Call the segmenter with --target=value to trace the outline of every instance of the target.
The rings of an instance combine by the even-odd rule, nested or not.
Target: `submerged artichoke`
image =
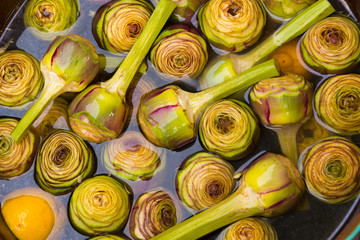
[[[259,157],[249,166],[243,172],[238,189],[230,196],[217,204],[197,214],[154,237],[153,240],[166,239],[178,240],[183,239],[197,239],[221,227],[244,218],[255,216],[261,216],[270,217],[282,214],[296,206],[300,199],[305,189],[304,183],[296,167],[286,158],[281,155],[270,153],[265,153]]]
[[[68,193],[72,191],[84,180],[90,177],[94,174],[96,167],[96,159],[91,148],[80,138],[72,132],[64,130],[56,130],[48,135],[42,142],[38,152],[35,167],[35,179],[38,185],[44,190],[55,195],[60,195]]]
[[[208,53],[207,44],[205,40],[196,29],[188,26],[179,24],[177,25],[173,25],[163,30],[160,34],[152,47],[150,54],[150,60],[157,70],[164,78],[173,80],[182,79],[195,78],[200,75],[208,60]]]
[[[120,138],[107,142],[102,151],[102,160],[107,170],[113,174],[133,181],[142,180],[150,180],[160,165],[161,161],[165,161],[165,159],[160,159],[163,157],[162,150],[157,148],[145,139],[141,133],[133,131],[126,131]]]
[[[318,0],[262,0],[262,1],[269,12],[280,18],[286,19],[294,17],[297,13],[317,1]]]
[[[129,51],[132,47],[147,23],[153,11],[153,7],[147,0],[112,0],[98,9],[93,19],[92,28],[93,34],[96,41],[100,47],[114,53],[120,53]]]
[[[265,11],[260,2],[256,0],[209,0],[199,9],[198,18],[200,28],[211,44],[220,49],[235,52],[241,51],[253,45],[257,42],[261,35],[266,22],[266,16]]]
[[[360,75],[356,74],[345,74],[331,77],[322,82],[315,92],[314,101],[314,106],[318,119],[324,123],[331,130],[338,133],[350,135],[359,134],[360,130]]]
[[[41,68],[45,81],[44,87],[39,97],[32,107],[27,111],[11,135],[16,143],[20,140],[24,133],[38,117],[51,101],[64,92],[77,92],[82,90],[94,79],[98,72],[100,67],[99,63],[99,59],[95,48],[90,41],[85,38],[75,34],[72,34],[64,36],[57,36],[47,50],[41,61]]]
[[[103,233],[110,233],[119,231],[126,223],[131,208],[130,197],[131,189],[124,183],[110,176],[98,175],[82,182],[74,191],[69,201],[69,220],[74,228],[83,234],[90,235],[97,235]]]
[[[221,100],[208,107],[200,118],[199,127],[199,134],[201,142],[207,150],[216,154],[227,160],[237,160],[245,156],[253,150],[260,136],[260,132],[259,121],[249,106],[240,101],[230,99],[232,100]]]
[[[257,82],[262,79],[279,75],[278,68],[275,60],[270,60],[246,71],[232,79],[221,84],[196,93],[187,92],[177,86],[173,85],[166,86],[160,89],[154,90],[142,97],[138,111],[137,117],[141,129],[149,141],[159,146],[174,150],[192,141],[196,138],[197,129],[195,124],[203,110],[210,104],[216,101],[232,94]]]
[[[199,152],[185,160],[180,166],[175,177],[175,184],[178,196],[183,203],[188,207],[197,210],[201,210],[216,204],[224,199],[231,194],[235,187],[235,182],[234,175],[235,171],[231,164],[213,154],[204,152]]]
[[[11,138],[10,133],[15,127],[18,123],[18,121],[14,119],[10,118],[1,118],[0,121],[0,179],[8,179],[20,175],[29,170],[33,162],[39,142],[39,136],[35,134],[32,128],[27,131],[26,132],[24,137],[21,141],[17,143]]]
[[[30,0],[27,4],[24,15],[24,21],[26,26],[37,36],[43,39],[48,40],[52,40],[56,35],[63,34],[72,26],[73,26],[80,14],[79,9],[79,5],[78,0]]]
[[[20,106],[31,101],[33,101],[41,90],[44,82],[43,77],[40,71],[40,65],[38,60],[30,54],[26,52],[19,50],[10,50],[1,55],[0,56],[0,105],[8,106],[11,107]]]
[[[261,240],[259,239],[268,240],[278,240],[277,234],[274,228],[267,222],[258,218],[245,218],[234,223],[222,231],[216,239],[217,240]]]
[[[38,118],[34,121],[33,126],[38,135],[42,137],[43,138],[54,129],[69,129],[68,118],[67,111],[68,103],[65,99],[61,97],[56,97],[58,98],[54,99]]]
[[[130,218],[129,227],[131,235],[134,239],[139,240],[147,240],[173,226],[177,223],[177,210],[176,206],[171,197],[166,191],[162,190],[156,190],[144,193],[139,196],[136,201],[132,210]]]
[[[304,62],[313,69],[323,74],[338,73],[344,73],[360,61],[360,30],[356,23],[351,19],[345,16],[337,15],[325,19],[314,25],[304,36],[301,42],[301,51]]]
[[[90,86],[81,93],[70,103],[69,110],[69,119],[70,125],[73,131],[80,136],[85,139],[92,142],[99,143],[114,139],[120,135],[124,126],[128,122],[127,117],[131,109],[126,102],[126,95],[130,84],[159,33],[171,14],[176,5],[172,0],[160,0],[144,29],[126,57],[115,73],[109,80]]]
[[[264,125],[272,129],[277,133],[283,154],[291,159],[296,165],[298,157],[296,143],[296,135],[298,128],[310,118],[312,114],[312,105],[311,107],[313,92],[313,85],[303,77],[299,75],[291,73],[287,73],[280,77],[267,79],[266,79],[254,85],[250,91],[249,98],[251,105]]]
[[[360,191],[360,184],[359,180],[360,176],[360,150],[356,145],[346,138],[334,136],[322,139],[310,147],[300,156],[299,169],[305,180],[308,191],[317,198],[327,203],[342,203],[350,200],[356,197]]]

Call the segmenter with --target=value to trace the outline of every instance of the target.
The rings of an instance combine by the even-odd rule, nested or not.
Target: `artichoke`
[[[32,125],[37,133],[37,134],[43,138],[54,129],[69,129],[67,111],[68,103],[65,99],[61,97],[56,97],[34,122]]]
[[[196,29],[185,25],[173,25],[163,30],[158,37],[152,47],[150,54],[150,60],[160,75],[167,79],[175,80],[184,79],[192,79],[199,76],[204,68],[208,60],[208,54],[207,43],[203,37],[198,33]]]
[[[42,39],[47,40],[52,40],[56,35],[63,34],[69,31],[76,21],[80,14],[78,0],[30,0],[27,4],[24,14],[24,22],[27,27],[37,36]]]
[[[360,176],[360,149],[351,141],[343,137],[333,136],[320,140],[306,150],[301,156],[299,162],[299,170],[305,180],[308,191],[314,196],[322,201],[332,204],[348,201],[356,197],[360,191],[360,184],[359,180]]]
[[[98,175],[82,182],[74,191],[69,201],[69,218],[70,222],[75,229],[83,234],[90,235],[97,235],[103,233],[110,233],[118,231],[126,224],[131,207],[130,198],[131,189],[124,183],[110,176]]]
[[[109,80],[90,86],[74,98],[68,109],[70,126],[75,133],[86,140],[96,143],[104,142],[118,137],[127,121],[127,117],[129,113],[130,109],[126,101],[126,94],[130,84],[157,36],[171,14],[172,10],[176,7],[176,4],[170,0],[161,0],[157,6],[139,37],[122,63],[113,76]]]
[[[147,0],[112,0],[99,8],[95,14],[92,25],[93,36],[100,47],[113,53],[119,53],[128,52],[132,47],[147,23],[153,11],[153,7]]]
[[[90,238],[89,240],[129,240],[129,238],[125,237],[121,237],[121,236],[106,234],[108,235],[103,235]]]
[[[39,148],[35,165],[35,179],[38,185],[44,190],[55,195],[62,195],[72,191],[84,180],[90,177],[94,174],[96,167],[96,159],[92,149],[80,138],[72,132],[65,130],[56,130],[48,135],[43,140]]]
[[[202,210],[218,203],[230,195],[234,189],[236,182],[234,177],[235,171],[232,165],[213,154],[205,152],[199,152],[186,159],[180,166],[176,174],[175,181],[175,185],[177,193],[181,201],[189,208],[197,210]]]
[[[213,86],[233,77],[238,74],[254,66],[255,64],[264,60],[276,49],[283,44],[291,40],[305,32],[309,28],[335,11],[331,4],[326,0],[319,0],[300,13],[264,40],[249,51],[241,55],[233,53],[218,56],[208,63],[201,76],[200,77],[200,83],[203,89]]]
[[[149,239],[158,234],[173,226],[177,223],[177,209],[170,195],[166,191],[162,190],[155,190],[153,191],[147,192],[140,195],[137,199],[133,207],[130,218],[129,227],[131,235],[135,240]]]
[[[267,127],[271,128],[277,133],[283,154],[291,159],[296,165],[298,157],[296,143],[296,137],[297,131],[301,125],[307,121],[312,115],[312,107],[313,85],[303,77],[299,75],[291,73],[286,73],[282,76],[263,80],[253,86],[250,92],[249,97],[250,103],[254,110],[258,115],[262,123]]]
[[[0,105],[12,107],[20,106],[34,100],[43,87],[44,80],[40,70],[40,65],[38,60],[29,53],[19,50],[10,50],[1,55],[0,56]]]
[[[23,139],[18,143],[13,140],[10,135],[11,131],[15,128],[18,123],[17,119],[7,118],[1,118],[0,121],[0,179],[8,179],[22,174],[29,170],[33,162],[40,139],[38,135],[34,131],[32,128],[26,131]]]
[[[292,18],[293,17],[299,12],[312,4],[318,0],[262,0],[263,3],[268,11],[277,17],[284,19]]]
[[[277,234],[274,228],[267,222],[258,218],[245,218],[234,223],[222,231],[216,239],[217,240],[252,240],[250,239],[257,240],[261,239],[268,240],[278,240]]]
[[[345,16],[337,15],[325,19],[316,24],[308,30],[302,39],[300,47],[303,60],[312,69],[323,74],[340,73],[344,73],[356,65],[360,60],[360,30],[356,23],[351,19]]]
[[[227,198],[215,205],[199,213],[161,233],[153,238],[153,240],[166,239],[170,239],[174,240],[181,239],[197,239],[221,227],[244,218],[255,216],[261,216],[270,217],[282,214],[294,208],[298,203],[305,189],[304,183],[298,171],[291,161],[282,155],[266,152],[250,164],[244,171],[240,180],[239,187]]]
[[[331,77],[322,82],[317,89],[314,96],[314,106],[318,119],[326,125],[331,131],[342,134],[351,135],[358,134],[360,130],[360,75],[356,74],[344,74]]]
[[[207,108],[204,112],[200,119],[199,126],[199,134],[201,142],[207,150],[214,153],[227,160],[237,160],[240,158],[244,157],[252,151],[258,141],[260,134],[260,130],[259,121],[249,106],[240,101],[232,99],[227,100],[220,100]]]
[[[156,172],[161,164],[162,156],[163,158],[162,150],[157,148],[145,139],[141,133],[133,131],[126,131],[120,138],[107,142],[102,149],[102,160],[105,168],[113,174],[123,178],[135,181],[140,180],[149,180]]]
[[[137,115],[138,121],[142,131],[149,141],[158,146],[167,148],[173,150],[177,149],[195,139],[197,130],[195,124],[199,118],[202,111],[210,104],[216,101],[232,94],[264,78],[271,77],[279,75],[278,66],[274,59],[260,64],[232,79],[221,84],[196,93],[192,93],[185,91],[174,85],[165,86],[164,88],[154,90],[149,93],[144,95],[141,100]]]
[[[198,13],[198,19],[200,28],[211,44],[220,49],[235,52],[241,51],[255,44],[262,34],[266,21],[266,13],[260,2],[256,0],[209,0],[201,7]]]
[[[25,114],[19,123],[10,135],[16,142],[20,141],[24,133],[31,125],[47,106],[48,104],[61,94],[65,92],[77,92],[83,90],[87,84],[93,80],[100,69],[98,56],[95,48],[90,41],[85,38],[75,34],[72,34],[64,36],[57,36],[50,45],[41,61],[41,70],[45,79],[44,87],[39,97],[34,104]]]

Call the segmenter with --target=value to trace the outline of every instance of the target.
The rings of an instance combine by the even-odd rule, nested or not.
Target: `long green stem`
[[[235,55],[234,59],[235,63],[235,68],[237,72],[243,71],[249,68],[258,62],[263,60],[269,56],[276,48],[302,34],[313,25],[317,22],[323,19],[334,12],[336,11],[331,4],[326,0],[319,0],[310,6],[293,18],[287,23],[272,35],[259,44],[253,49],[247,53],[242,55]]]
[[[102,84],[102,87],[106,88],[109,92],[118,92],[120,96],[124,96],[132,80],[138,69],[152,45],[158,35],[173,11],[177,5],[171,0],[160,0],[150,18],[139,37],[134,44],[126,57],[114,75],[107,81]]]
[[[239,75],[233,78],[222,83],[207,89],[201,91],[196,93],[191,93],[189,99],[189,103],[191,107],[192,113],[196,115],[194,119],[197,119],[197,117],[210,103],[215,101],[226,97],[254,84],[259,81],[263,79],[279,76],[280,72],[278,63],[274,58],[263,63],[257,65],[243,72]]]
[[[259,206],[258,200],[254,194],[249,193],[246,189],[238,188],[234,194],[219,203],[204,211],[174,226],[152,238],[152,240],[191,240],[196,239],[213,231],[221,227],[241,219],[262,213],[262,210]]]
[[[286,126],[279,128],[274,129],[274,130],[277,134],[281,149],[282,153],[287,157],[293,162],[295,166],[298,166],[298,155],[296,141],[296,135],[298,130],[301,125],[302,124],[297,124],[290,126]]]

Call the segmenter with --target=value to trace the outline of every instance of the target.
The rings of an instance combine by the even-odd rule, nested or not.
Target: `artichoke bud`
[[[162,76],[166,79],[174,80],[191,78],[195,78],[200,75],[208,60],[208,55],[207,44],[204,38],[194,28],[181,24],[177,24],[164,29],[160,34],[152,47],[150,54],[150,60],[160,74]]]
[[[199,152],[185,160],[180,166],[176,175],[175,182],[177,193],[181,201],[189,208],[197,210],[201,210],[216,204],[231,194],[235,187],[235,182],[234,175],[235,171],[232,165],[214,154],[203,152]]]
[[[69,31],[76,21],[80,14],[79,9],[79,5],[78,0],[30,0],[27,4],[24,15],[24,22],[26,26],[30,28],[33,33],[40,38],[46,40],[52,40],[55,36],[65,32]]]
[[[95,47],[90,41],[83,37],[75,34],[70,34],[63,36],[57,36],[50,45],[41,61],[41,71],[43,72],[45,79],[50,79],[53,74],[57,75],[64,83],[65,87],[63,91],[74,92],[78,92],[83,90],[96,76],[100,68],[100,62]]]
[[[158,146],[167,148],[173,150],[182,146],[196,138],[196,134],[194,130],[194,120],[190,119],[184,106],[179,96],[183,92],[179,87],[171,85],[163,88],[159,90],[155,90],[142,97],[137,116],[140,125],[143,132],[149,141]]]
[[[207,108],[200,119],[199,126],[199,134],[201,142],[207,150],[214,153],[227,160],[237,160],[244,157],[252,151],[258,141],[260,134],[260,128],[258,120],[251,108],[241,101],[233,100],[220,100]]]
[[[354,199],[360,193],[360,185],[359,181],[360,173],[360,149],[352,142],[344,137],[332,136],[320,140],[305,150],[303,154],[300,157],[299,166],[299,170],[305,180],[308,191],[315,197],[324,202],[332,204],[341,203]]]
[[[116,138],[120,134],[127,119],[128,111],[126,103],[116,92],[112,93],[103,88],[98,84],[93,84],[76,96],[70,104],[68,109],[69,121],[72,130],[84,139],[96,143],[101,143]]]
[[[262,80],[253,86],[250,92],[249,97],[251,105],[252,106],[262,122],[269,127],[273,127],[294,124],[303,123],[312,115],[312,107],[311,107],[313,92],[313,85],[303,77],[299,75],[291,73],[285,73],[284,76]]]
[[[266,22],[266,14],[264,9],[261,4],[256,0],[237,0],[233,1],[227,0],[209,0],[199,9],[198,18],[200,28],[211,44],[220,49],[228,51],[237,52],[241,51],[253,45],[257,42],[261,35]]]
[[[360,30],[357,24],[351,19],[342,15],[338,15],[326,18],[316,24],[307,31],[302,39],[300,47],[301,51],[301,55],[305,63],[314,70],[323,74],[344,73],[357,65],[360,60]]]
[[[175,204],[170,195],[166,191],[162,190],[155,190],[153,191],[144,193],[139,196],[135,203],[131,213],[130,220],[129,224],[130,232],[133,238],[139,240],[146,239],[144,240],[150,239],[156,235],[175,225],[177,222],[177,209]]]
[[[84,180],[95,173],[96,159],[92,150],[82,139],[72,132],[65,130],[56,130],[48,135],[43,140],[39,149],[35,166],[35,180],[42,189],[54,195],[62,195],[70,192]]]
[[[358,134],[360,130],[360,74],[344,74],[342,75],[336,75],[325,80],[320,84],[315,93],[314,100],[314,106],[318,119],[329,129],[334,132],[342,134],[351,135]]]
[[[116,232],[125,226],[129,215],[131,205],[130,201],[132,193],[130,187],[121,181],[110,176],[98,175],[82,182],[74,191],[69,201],[69,218],[70,222],[74,228],[83,234],[90,235],[98,235],[102,233],[111,233]]]
[[[93,36],[100,47],[113,53],[121,53],[129,51],[132,47],[147,23],[154,9],[152,5],[148,1],[142,0],[114,0],[105,4],[96,11],[92,25]]]
[[[0,105],[12,107],[20,106],[34,100],[43,87],[44,81],[42,74],[41,74],[39,61],[29,53],[19,50],[10,50],[1,55],[0,56]]]
[[[243,189],[250,188],[257,194],[260,204],[264,211],[261,215],[266,217],[279,215],[294,207],[298,202],[305,189],[304,183],[296,167],[291,163],[289,159],[281,155],[272,153],[266,153],[261,156],[246,169],[243,176],[242,175],[243,180],[239,188]]]
[[[31,128],[27,130],[25,135],[21,141],[17,143],[11,138],[10,134],[15,127],[18,123],[17,119],[7,118],[1,118],[0,121],[0,179],[8,179],[22,174],[29,170],[34,160],[36,153],[40,140],[39,136],[35,133],[33,129]]]
[[[317,0],[262,0],[262,1],[269,12],[280,18],[286,19],[294,17],[298,12],[314,3]]]
[[[217,240],[256,240],[260,239],[273,240],[278,240],[277,234],[274,228],[267,222],[259,218],[250,217],[248,218],[242,219],[232,224],[222,231],[216,239]]]

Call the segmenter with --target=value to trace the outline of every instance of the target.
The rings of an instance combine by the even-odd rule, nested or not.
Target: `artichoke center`
[[[126,151],[135,152],[136,152],[140,151],[142,146],[140,142],[139,144],[139,140],[138,142],[137,139],[131,139],[127,141],[126,141],[123,143],[126,149]]]
[[[139,24],[133,23],[131,24],[129,24],[128,27],[128,31],[130,35],[130,37],[134,38],[138,37],[139,33],[140,35],[141,26],[140,28]]]
[[[94,206],[95,205],[101,207],[107,206],[109,202],[107,197],[105,196],[103,191],[100,191],[96,193],[93,199]]]
[[[338,45],[342,43],[343,42],[342,35],[339,31],[338,29],[330,28],[323,32],[322,31],[322,35],[327,43],[330,45]]]
[[[353,113],[351,112],[357,113],[359,109],[360,102],[359,97],[353,94],[348,94],[340,98],[339,107],[342,111]]]
[[[207,187],[207,188],[206,192],[213,198],[217,198],[222,195],[222,193],[221,184],[217,181],[212,181]]]
[[[44,5],[39,6],[38,11],[35,12],[36,19],[39,20],[40,24],[44,24],[54,22],[55,15],[54,13],[55,11],[54,6],[50,5],[48,5],[44,4]]]
[[[235,126],[234,125],[235,120],[233,117],[226,115],[219,115],[215,120],[215,124],[217,129],[219,133],[224,134],[226,134],[232,131],[232,128],[233,130]]]
[[[14,142],[12,138],[8,135],[6,135],[0,134],[0,156],[7,156],[11,153]]]
[[[343,164],[342,161],[336,159],[332,159],[326,163],[326,170],[327,176],[330,176],[335,179],[336,178],[342,178],[345,176],[346,172],[346,168]]]
[[[231,4],[228,9],[227,11],[231,16],[235,16],[241,12],[242,6],[238,6],[238,4],[234,3],[235,4]]]
[[[6,66],[4,70],[5,70],[2,76],[2,80],[3,79],[7,82],[13,82],[20,78],[21,74],[22,76],[22,72],[21,70],[18,66],[17,64],[10,64]]]
[[[254,233],[251,227],[248,227],[246,226],[242,228],[240,233],[239,234],[240,239],[253,239],[255,238]]]
[[[65,146],[61,145],[61,147],[60,145],[56,151],[56,153],[53,158],[53,161],[56,166],[60,166],[64,164],[65,163],[68,156],[71,152],[69,148]]]
[[[172,212],[170,207],[165,207],[161,209],[161,219],[163,224],[168,227],[168,226],[172,226],[173,224]]]

